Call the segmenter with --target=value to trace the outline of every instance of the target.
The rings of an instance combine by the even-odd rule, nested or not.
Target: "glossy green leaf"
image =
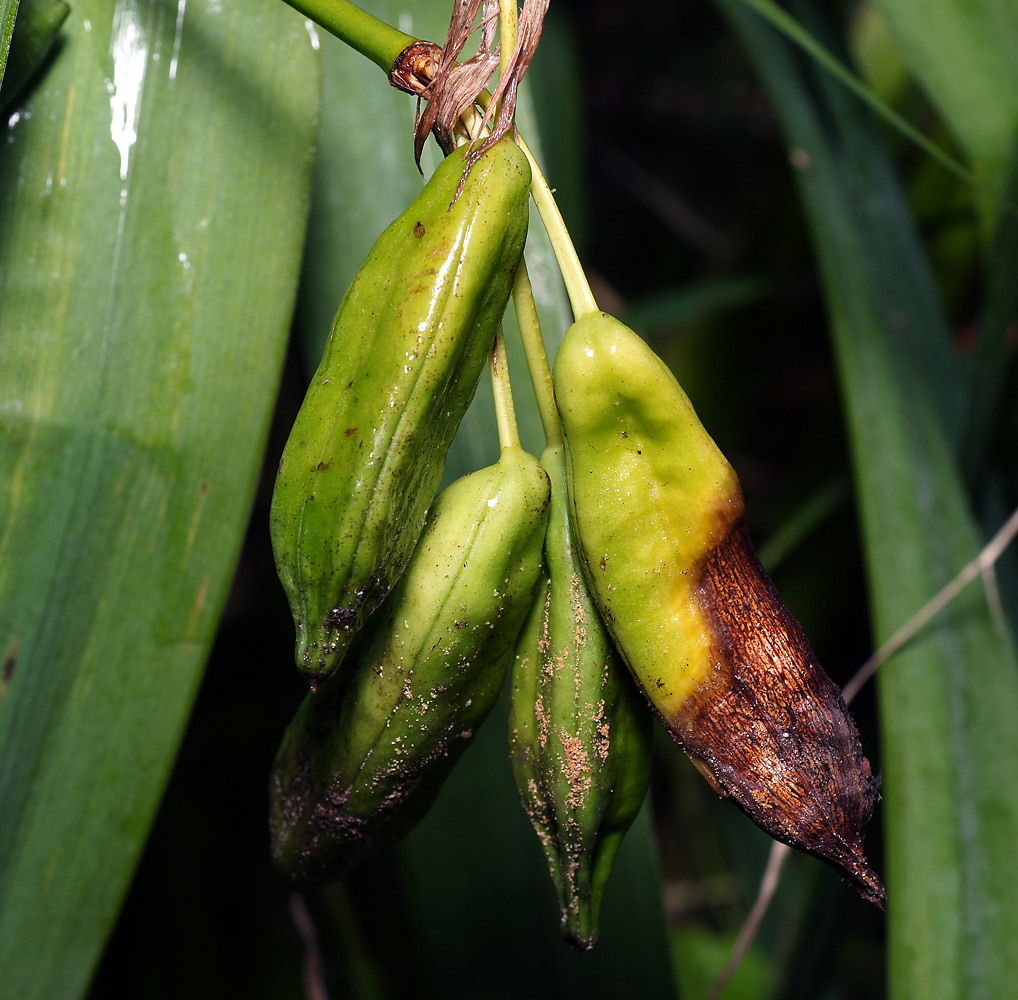
[[[0,153],[0,608],[0,654],[4,658],[0,711],[0,958],[5,996],[71,998],[83,992],[133,871],[181,736],[237,558],[258,473],[290,320],[304,229],[320,78],[316,36],[296,13],[270,0],[119,1],[81,0],[64,28],[65,41],[40,87],[18,108]]]
[[[298,315],[302,351],[308,375],[317,367],[337,309],[346,289],[378,236],[421,190],[424,181],[414,164],[412,151],[415,99],[389,86],[383,73],[372,63],[321,28],[324,74],[318,148],[313,175],[313,206],[308,226],[305,265],[302,271]],[[382,1],[361,5],[390,24],[415,26],[406,4]],[[422,164],[429,177],[441,155],[434,143],[428,143]],[[420,21],[420,4],[412,6]]]
[[[879,130],[837,91],[814,80],[791,59],[784,45],[737,4],[722,0],[771,94],[789,143],[801,152],[798,178],[821,267],[849,428],[867,559],[875,639],[885,639],[978,552],[981,542],[945,422],[945,412],[932,398],[937,386],[921,351],[943,352],[936,329],[923,336],[900,337],[902,324],[922,331],[923,295],[919,284],[903,276],[924,266],[919,258],[893,262],[892,254],[918,254],[899,240],[888,240],[885,218],[903,218],[890,176],[874,184],[885,158]],[[1018,672],[1014,647],[1002,622],[992,616],[982,589],[974,586],[880,671],[879,675],[891,997],[898,998],[990,998],[1008,995],[1018,974],[1018,956],[1011,945],[1018,931],[1018,871],[1013,862],[1013,844],[1018,841]],[[879,277],[886,268],[898,276],[894,284]]]
[[[5,109],[18,95],[20,90],[44,60],[56,40],[58,33],[71,10],[63,0],[22,0],[18,8],[18,18],[11,40],[6,67],[0,74],[2,81],[0,88],[0,110]]]

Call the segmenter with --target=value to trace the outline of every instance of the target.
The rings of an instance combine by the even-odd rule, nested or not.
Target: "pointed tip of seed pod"
[[[597,942],[598,936],[597,920],[590,903],[574,898],[571,906],[563,911],[561,931],[563,941],[572,949],[585,952],[592,950]]]
[[[563,935],[564,941],[573,949],[586,952],[592,950],[596,943],[596,938],[588,936],[577,936],[567,933]]]
[[[860,855],[859,860],[848,869],[842,869],[850,878],[851,882],[864,900],[875,905],[880,909],[884,910],[885,896],[885,890],[879,878],[866,862],[865,858]]]
[[[598,939],[599,929],[599,902],[595,902],[590,895],[589,873],[580,877],[586,888],[581,890],[572,880],[563,885],[559,884],[561,910],[560,911],[561,920],[560,929],[563,941],[571,948],[580,951],[589,951],[593,949]]]
[[[872,797],[863,795],[864,811],[856,815],[839,814],[829,818],[825,829],[821,830],[816,827],[795,831],[791,836],[778,837],[791,846],[801,849],[831,865],[848,884],[852,885],[864,900],[884,909],[885,891],[880,879],[866,859],[863,848],[863,832],[877,797],[875,791],[880,778],[873,778],[869,790],[873,792]],[[845,798],[851,803],[853,788],[849,788]]]
[[[709,770],[715,787],[729,794],[760,827],[782,842],[827,861],[855,885],[864,898],[880,906],[884,897],[883,887],[866,862],[862,849],[863,833],[877,801],[880,782],[863,753],[856,726],[837,687],[821,669],[804,634],[757,560],[743,519],[697,564],[697,605],[708,628],[716,671],[666,723],[679,743]]]

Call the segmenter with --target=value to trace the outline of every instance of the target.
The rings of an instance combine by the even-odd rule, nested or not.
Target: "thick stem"
[[[490,358],[490,369],[499,440],[501,449],[520,446],[520,442],[509,377],[503,330],[501,322],[497,328]]]
[[[285,0],[288,4],[373,61],[388,75],[400,53],[415,39],[371,15],[347,0]]]
[[[556,445],[562,441],[562,428],[555,400],[552,377],[542,335],[531,284],[525,262],[521,260],[513,286],[513,301],[519,324],[526,359],[548,447]]]

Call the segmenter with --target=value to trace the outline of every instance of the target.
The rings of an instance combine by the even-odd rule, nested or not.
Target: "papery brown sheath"
[[[457,136],[463,137],[461,117],[479,98],[499,63],[499,46],[494,44],[498,7],[496,0],[456,0],[444,46],[417,40],[402,51],[390,71],[390,84],[419,98],[414,131],[415,160],[419,170],[422,153],[428,136],[432,132],[447,155],[457,145]],[[513,129],[517,89],[531,62],[540,39],[549,0],[524,0],[516,44],[500,77],[477,132],[490,124],[490,134],[477,134],[466,163],[464,179],[480,156]],[[457,61],[474,29],[474,22],[480,10],[480,41],[477,53],[462,62]],[[427,101],[424,111],[420,111],[421,98]]]

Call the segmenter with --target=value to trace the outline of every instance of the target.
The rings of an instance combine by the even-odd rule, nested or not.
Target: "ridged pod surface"
[[[513,142],[504,139],[486,152],[473,167],[457,200],[450,206],[464,170],[463,150],[446,157],[415,201],[380,236],[341,302],[321,361],[290,434],[279,465],[270,514],[270,528],[277,569],[296,624],[296,663],[313,687],[337,668],[361,624],[380,604],[407,564],[438,486],[451,441],[473,394],[509,295],[526,237],[531,173],[525,156]]]
[[[563,937],[576,947],[589,950],[597,941],[601,896],[619,848],[647,793],[652,753],[652,715],[617,655],[587,588],[569,520],[564,446],[560,443],[546,449],[540,460],[551,481],[551,500],[545,548],[546,573],[517,645],[511,680],[510,750],[513,772],[523,805],[538,835],[558,896]]]
[[[349,667],[308,694],[283,739],[270,779],[272,848],[276,865],[295,886],[308,887],[335,879],[353,865],[398,840],[428,809],[442,782],[497,699],[540,574],[549,495],[548,478],[535,458],[516,447],[507,447],[496,465],[460,479],[440,494],[406,572],[350,649]]]
[[[581,316],[566,334],[555,362],[554,383],[566,435],[571,500],[591,590],[620,652],[669,731],[719,793],[731,796],[772,837],[826,859],[854,883],[865,899],[881,904],[884,890],[862,853],[863,832],[877,798],[879,782],[862,752],[857,730],[838,689],[818,664],[806,637],[758,562],[746,529],[742,492],[736,474],[703,427],[670,370],[632,330],[603,313]]]

